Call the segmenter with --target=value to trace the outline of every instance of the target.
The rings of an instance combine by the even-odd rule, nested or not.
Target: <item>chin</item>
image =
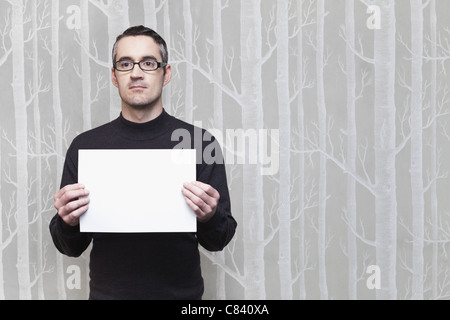
[[[136,112],[144,112],[148,111],[152,109],[152,107],[147,105],[130,105],[129,108],[129,110]]]
[[[151,102],[147,103],[130,103],[126,105],[128,105],[130,109],[137,110],[137,111],[150,110],[154,108],[155,104]]]
[[[134,99],[125,103],[131,107],[131,108],[139,110],[147,109],[152,106],[154,101],[145,100],[139,99]]]

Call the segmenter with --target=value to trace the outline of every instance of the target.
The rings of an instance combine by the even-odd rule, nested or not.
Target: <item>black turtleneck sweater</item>
[[[229,195],[224,164],[221,152],[216,140],[210,138],[202,139],[205,131],[177,119],[163,111],[161,115],[152,121],[140,124],[128,121],[121,115],[114,121],[81,134],[74,139],[67,152],[61,184],[61,188],[78,182],[78,149],[171,149],[188,144],[197,151],[197,180],[209,184],[219,192],[220,198],[215,215],[206,223],[197,222],[197,233],[80,233],[79,226],[73,227],[68,225],[56,214],[50,222],[50,231],[54,244],[61,253],[73,257],[79,257],[92,242],[90,257],[90,299],[201,299],[204,290],[203,279],[201,274],[198,244],[210,251],[220,251],[227,245],[234,235],[237,224],[231,214]],[[206,147],[210,150],[216,150],[216,154],[212,155],[216,161],[205,161],[202,156]],[[177,128],[190,133],[191,141],[181,141],[184,137],[173,133]]]

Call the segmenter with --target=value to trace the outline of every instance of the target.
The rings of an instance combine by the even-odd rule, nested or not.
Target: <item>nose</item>
[[[143,72],[140,67],[138,63],[135,63],[131,72],[130,76],[133,78],[142,78],[143,76]]]

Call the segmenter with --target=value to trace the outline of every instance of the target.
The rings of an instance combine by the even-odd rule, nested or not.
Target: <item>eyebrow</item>
[[[141,62],[143,60],[151,59],[157,61],[157,58],[155,56],[151,55],[147,56],[145,56],[141,58]],[[123,56],[125,57],[122,57],[118,60],[116,61],[130,60],[134,60],[134,59],[128,56]]]

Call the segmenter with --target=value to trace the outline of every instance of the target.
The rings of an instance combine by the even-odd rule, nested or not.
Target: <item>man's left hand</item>
[[[220,196],[219,192],[211,186],[207,184],[197,181],[192,182],[188,182],[183,184],[182,192],[185,197],[186,202],[196,215],[198,220],[201,222],[206,222],[212,218],[216,211]]]

